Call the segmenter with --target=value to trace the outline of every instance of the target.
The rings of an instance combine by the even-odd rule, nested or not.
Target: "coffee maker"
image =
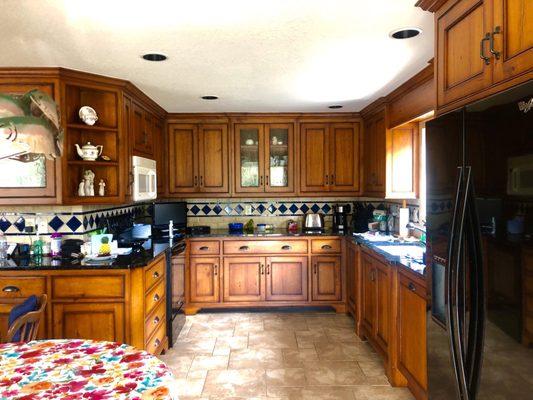
[[[333,207],[334,211],[333,216],[333,231],[339,233],[343,233],[347,232],[348,228],[348,218],[347,216],[350,212],[350,204],[338,204]]]

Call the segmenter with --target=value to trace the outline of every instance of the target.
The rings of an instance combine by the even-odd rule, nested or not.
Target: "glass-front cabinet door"
[[[292,192],[294,188],[293,181],[293,128],[292,124],[267,124],[265,128],[265,192]]]
[[[235,163],[236,185],[236,191],[241,193],[250,192],[259,192],[264,191],[265,180],[264,173],[264,153],[262,144],[264,135],[263,124],[237,124],[235,127]]]

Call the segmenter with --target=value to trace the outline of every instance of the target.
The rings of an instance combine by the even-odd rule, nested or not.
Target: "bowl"
[[[230,223],[228,224],[229,232],[232,233],[242,233],[243,231],[243,223]]]

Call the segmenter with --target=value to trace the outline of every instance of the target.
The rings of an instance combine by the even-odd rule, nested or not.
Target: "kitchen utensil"
[[[324,228],[324,215],[319,213],[307,213],[305,219],[305,229],[318,230],[320,230]]]

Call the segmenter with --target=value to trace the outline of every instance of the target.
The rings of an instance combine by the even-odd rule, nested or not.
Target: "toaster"
[[[324,216],[323,214],[315,213],[307,213],[305,219],[304,228],[307,230],[320,230],[324,228]]]

